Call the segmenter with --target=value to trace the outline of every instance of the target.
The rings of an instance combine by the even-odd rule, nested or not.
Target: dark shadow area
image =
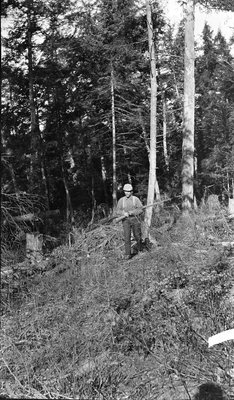
[[[211,382],[210,383],[206,383],[201,385],[198,389],[198,391],[195,395],[194,400],[225,400],[225,396],[221,387],[218,385]]]

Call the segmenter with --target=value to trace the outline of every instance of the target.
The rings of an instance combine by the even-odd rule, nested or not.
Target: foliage
[[[198,57],[197,62],[196,93],[197,97],[196,112],[196,145],[198,164],[197,177],[201,191],[201,185],[207,186],[214,185],[215,189],[219,194],[226,191],[229,184],[229,173],[232,177],[233,171],[231,156],[233,149],[233,141],[231,132],[233,128],[232,115],[233,99],[230,95],[232,88],[233,72],[232,63],[233,61],[227,44],[224,38],[220,32],[213,38],[212,32],[209,26],[206,24],[203,31],[203,54]]]
[[[199,3],[206,6],[206,7],[210,7],[219,10],[228,11],[232,11],[233,13],[234,9],[233,2],[230,0],[198,0],[198,4]]]
[[[86,2],[79,6],[70,2],[37,1],[33,2],[33,9],[31,13],[33,53],[33,84],[38,132],[40,178],[37,182],[37,193],[43,194],[46,207],[65,209],[68,192],[75,212],[82,206],[91,209],[94,195],[96,204],[106,203],[110,207],[112,187],[110,67],[114,69],[117,142],[117,174],[119,187],[130,178],[137,194],[146,192],[148,170],[149,112],[149,72],[148,47],[145,10],[136,1],[120,2],[95,2],[95,7]],[[196,118],[196,150],[198,155],[197,196],[202,197],[205,187],[214,183],[211,171],[225,152],[232,155],[232,91],[233,71],[229,46],[220,33],[214,38],[206,25],[204,32],[203,55],[199,55],[196,64],[197,97]],[[7,3],[4,9],[12,22],[4,39],[4,52],[2,62],[2,141],[4,151],[8,156],[18,190],[30,192],[30,168],[32,157],[30,122],[27,26],[27,1]],[[163,12],[155,1],[152,6],[158,75],[158,144],[158,180],[162,192],[176,194],[180,193],[180,169],[182,130],[183,64],[183,20],[176,37],[171,27],[165,24]],[[167,144],[169,160],[169,169],[165,168],[162,139],[163,105],[165,99],[167,110]],[[221,173],[222,178],[218,180],[214,191],[222,192],[224,175],[233,171],[228,162],[217,165],[216,175]],[[12,177],[4,174],[2,183],[12,186],[13,193]],[[215,152],[218,147],[221,153]]]

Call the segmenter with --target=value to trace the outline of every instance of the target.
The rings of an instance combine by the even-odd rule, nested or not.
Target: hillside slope
[[[2,315],[2,364],[1,393],[6,397],[14,398],[95,399],[135,399],[180,400],[198,399],[198,385],[210,382],[221,387],[213,386],[214,393],[222,390],[222,398],[234,399],[234,343],[230,341],[208,349],[207,341],[210,336],[226,329],[234,328],[234,298],[233,294],[234,280],[233,250],[221,243],[233,241],[234,232],[233,225],[227,222],[226,211],[220,209],[210,214],[208,209],[203,209],[186,221],[180,218],[175,224],[168,224],[163,210],[155,218],[151,233],[157,244],[149,251],[136,256],[129,263],[122,260],[123,245],[121,225],[101,226],[89,232],[77,233],[72,247],[62,246],[54,250],[49,259],[47,271],[27,279],[27,288],[21,295],[21,300],[12,304]]]

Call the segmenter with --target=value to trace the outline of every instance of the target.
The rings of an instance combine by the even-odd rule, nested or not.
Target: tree
[[[195,56],[194,49],[194,10],[195,0],[187,0],[185,7],[185,58],[184,62],[185,66],[184,77],[184,119],[183,134],[182,157],[182,206],[184,214],[187,214],[188,210],[192,208],[192,204],[194,200],[194,113],[195,100],[194,63]],[[206,1],[200,1],[200,3],[219,9],[230,10],[233,8],[229,0],[223,0],[221,3],[214,0],[210,0]]]
[[[184,65],[184,110],[183,133],[182,156],[182,207],[185,214],[191,209],[194,199],[194,192],[193,188],[194,182],[194,112],[195,92],[194,69],[194,61],[195,57],[194,46],[194,0],[187,0],[185,11],[185,42]]]
[[[157,121],[157,88],[156,67],[155,44],[154,45],[153,26],[152,19],[151,6],[149,0],[146,0],[147,25],[148,35],[148,40],[150,63],[150,76],[151,90],[150,94],[151,98],[150,105],[150,142],[149,165],[149,174],[148,185],[147,202],[147,206],[153,203],[157,186],[156,185],[157,181],[156,170],[156,155]],[[144,223],[145,229],[144,236],[148,237],[151,224],[153,207],[146,208]]]
[[[34,91],[33,60],[33,54],[32,37],[35,29],[34,24],[35,26],[34,6],[33,0],[29,0],[26,4],[27,8],[27,40],[28,58],[28,73],[29,95],[30,119],[31,141],[31,152],[30,175],[30,191],[34,192],[40,178],[38,174],[39,160],[39,129],[36,118],[36,112]]]
[[[184,27],[182,23],[174,40],[172,31],[163,25],[162,14],[155,1],[150,4],[152,26],[148,36],[146,12],[133,0],[100,1],[76,3],[66,0],[44,2],[40,0],[12,1],[3,13],[8,13],[14,5],[13,15],[17,17],[6,41],[2,65],[3,76],[2,95],[2,130],[4,151],[7,155],[3,184],[9,190],[16,192],[28,191],[33,186],[30,182],[30,159],[32,164],[35,150],[34,177],[34,192],[46,194],[50,207],[63,209],[69,220],[73,210],[84,209],[90,221],[91,207],[94,215],[96,206],[106,201],[110,207],[114,202],[122,183],[130,180],[143,202],[152,203],[155,196],[155,184],[158,180],[161,189],[173,196],[179,194],[181,181],[183,78]],[[233,106],[232,65],[228,47],[218,35],[214,40],[207,30],[204,41],[204,56],[197,59],[196,91],[196,134],[195,141],[199,167],[195,181],[200,187],[214,182],[213,170],[217,172],[219,189],[227,180],[227,175],[232,173],[225,152],[232,157],[232,147],[231,136],[233,121],[231,110]],[[147,231],[151,223],[152,209],[147,210]],[[185,155],[185,128],[184,124],[184,166],[188,165]],[[193,182],[191,168],[189,181]],[[153,94],[150,100],[150,88]],[[189,199],[193,197],[189,191]]]
[[[116,166],[116,134],[115,113],[115,103],[114,82],[114,72],[111,64],[111,102],[112,122],[112,147],[113,167],[113,187],[112,192],[113,206],[113,210],[115,210],[117,206],[117,187]]]
[[[130,0],[126,2],[113,2],[105,1],[101,3],[96,25],[90,35],[90,43],[95,43],[94,54],[96,65],[95,69],[98,79],[90,93],[90,102],[97,111],[96,116],[93,112],[90,122],[93,126],[96,119],[97,133],[100,137],[102,131],[106,133],[102,135],[102,148],[106,154],[106,159],[111,162],[108,152],[115,155],[116,162],[112,165],[116,165],[116,178],[119,186],[127,180],[135,181],[140,178],[135,169],[140,169],[143,176],[142,166],[148,167],[146,161],[142,162],[138,155],[146,156],[145,148],[139,150],[138,144],[141,140],[140,129],[141,124],[138,117],[139,109],[146,110],[148,105],[147,80],[149,72],[148,63],[144,56],[146,48],[145,39],[145,15],[137,14],[134,1]],[[115,133],[111,143],[107,133],[107,128],[111,130],[115,126]],[[103,121],[102,127],[98,123],[98,119]],[[108,167],[107,174],[114,173]],[[145,86],[141,85],[143,80],[147,82]],[[110,89],[110,77],[111,79],[112,95]],[[114,141],[117,146],[112,146]]]
[[[231,133],[233,129],[232,114],[233,105],[232,84],[233,78],[232,57],[226,41],[219,31],[214,38],[209,26],[205,25],[203,32],[203,53],[197,58],[196,85],[197,100],[196,111],[196,134],[195,141],[198,157],[198,176],[201,195],[204,187],[212,185],[213,192],[220,194],[225,190],[227,194],[229,182],[228,176],[232,176],[232,169],[231,156],[233,143]]]
[[[179,178],[181,174],[182,133],[182,122],[183,76],[183,60],[184,44],[184,31],[183,24],[181,24],[177,34],[174,39],[171,26],[164,28],[163,35],[159,36],[156,44],[157,48],[158,99],[157,126],[157,174],[161,189],[166,191],[169,196],[177,195],[181,193],[181,185],[179,185]]]
[[[227,11],[234,11],[234,5],[232,0],[198,0],[197,2],[207,7],[209,7],[220,10]]]

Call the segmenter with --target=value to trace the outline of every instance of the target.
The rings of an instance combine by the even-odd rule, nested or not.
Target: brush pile
[[[194,400],[197,392],[207,388],[220,393],[228,400],[233,400],[234,386],[234,372],[233,343],[230,341],[208,349],[208,337],[225,329],[233,329],[233,303],[230,296],[234,283],[234,270],[230,255],[218,242],[230,242],[233,234],[232,227],[223,219],[219,222],[210,217],[211,213],[200,212],[186,220],[180,219],[168,230],[157,230],[156,225],[152,229],[161,245],[126,263],[119,260],[119,255],[123,253],[122,225],[104,225],[88,231],[74,231],[70,245],[63,245],[53,251],[48,261],[48,269],[27,282],[27,289],[20,303],[11,303],[2,318],[2,395],[21,398],[62,399],[161,400]]]

